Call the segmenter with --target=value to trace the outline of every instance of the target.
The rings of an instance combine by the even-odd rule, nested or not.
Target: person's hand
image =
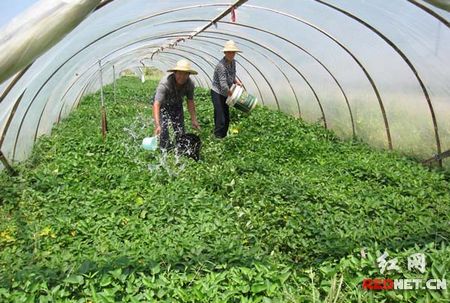
[[[229,97],[232,96],[232,91],[230,90],[228,90],[228,95]]]
[[[162,126],[158,125],[155,127],[154,134],[156,135],[160,135],[161,131],[161,127]]]
[[[192,127],[197,130],[200,130],[200,126],[197,120],[193,120],[192,123]]]
[[[240,80],[236,79],[236,85],[241,86],[243,86],[242,82]]]

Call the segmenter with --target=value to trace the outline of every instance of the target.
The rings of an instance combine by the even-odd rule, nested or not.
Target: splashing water
[[[168,176],[173,177],[178,176],[180,172],[184,170],[185,164],[181,159],[182,157],[175,152],[173,156],[168,152],[164,150],[160,152],[153,152],[151,156],[144,160],[143,157],[144,152],[149,157],[149,153],[141,148],[142,139],[148,136],[148,131],[153,123],[153,119],[149,119],[142,114],[138,114],[129,127],[124,127],[123,130],[128,136],[131,139],[122,143],[128,158],[139,167],[144,167],[149,171],[153,173],[158,173],[165,172]],[[150,157],[152,162],[157,162],[155,163],[148,163]]]

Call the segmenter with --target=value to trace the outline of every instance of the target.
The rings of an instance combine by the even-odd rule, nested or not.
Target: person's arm
[[[188,99],[187,104],[189,114],[190,114],[192,126],[195,129],[200,130],[200,126],[197,120],[196,114],[196,110],[195,103],[193,99]]]
[[[194,92],[195,86],[192,80],[190,79],[189,78],[188,89],[186,94],[188,111],[189,112],[191,119],[192,127],[195,129],[200,130],[200,128],[196,115],[196,109],[194,99]]]
[[[154,133],[155,135],[159,135],[161,131],[160,120],[160,115],[161,103],[164,102],[166,95],[166,90],[167,90],[166,86],[160,83],[159,83],[156,90],[154,98],[153,109],[153,116],[155,128]]]
[[[233,60],[232,67],[232,72],[234,75],[234,79],[233,83],[239,86],[243,86],[242,82],[237,78],[236,73],[236,62],[237,61]]]
[[[223,95],[225,94],[231,97],[232,93],[229,86],[228,85],[226,77],[226,73],[225,68],[220,62],[219,64],[216,68],[216,70],[215,72],[217,73],[220,85],[221,91],[220,93]]]
[[[161,131],[160,120],[160,105],[161,107],[160,101],[156,100],[155,100],[153,104],[153,116],[155,127],[155,132],[154,130],[155,135],[159,135]]]

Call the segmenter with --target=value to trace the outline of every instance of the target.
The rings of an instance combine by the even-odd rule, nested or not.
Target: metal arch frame
[[[67,88],[61,99],[64,99],[69,90],[80,80],[81,80],[85,73],[87,73],[92,67],[96,67],[98,63],[99,62],[94,62],[96,63],[91,64],[86,70],[81,73],[79,77],[73,81],[71,85]],[[112,52],[109,53],[100,59],[100,61],[114,53]],[[117,50],[119,50],[123,49],[129,46],[129,45],[126,46],[119,49]],[[45,105],[43,111],[45,111],[45,107],[46,107]],[[94,73],[95,74],[97,71],[94,72]],[[40,123],[39,121],[38,125],[39,127],[39,123]],[[106,62],[109,63],[109,62],[110,61]],[[42,112],[41,115],[42,117]],[[127,52],[126,54],[128,54]],[[119,56],[118,58],[120,58]],[[116,57],[115,59],[117,59]],[[47,106],[47,103],[46,104]]]
[[[0,149],[0,162],[2,163],[4,168],[6,169],[9,174],[9,175],[13,176],[17,175],[17,173],[12,167],[9,163],[7,159],[4,155],[2,151]]]
[[[280,110],[280,103],[279,103],[277,95],[274,90],[272,86],[265,76],[264,75],[259,69],[259,68],[242,55],[242,58],[252,65],[260,74],[266,82],[270,89],[275,99],[275,101],[277,105],[277,109]],[[157,25],[166,24],[177,23],[186,22],[190,22],[194,21],[194,22],[198,21],[203,22],[203,21],[207,21],[209,20],[197,19],[194,19],[190,20],[180,20],[176,21],[164,22]],[[326,120],[322,109],[322,115],[324,119],[325,128],[326,126],[327,128]],[[260,93],[261,97],[261,101],[263,101],[261,91]],[[217,21],[216,23],[220,22],[221,21]],[[249,75],[250,73],[246,70]]]
[[[327,122],[325,114],[320,100],[315,90],[300,70],[299,70],[292,64],[273,50],[270,48],[262,44],[251,39],[245,38],[244,37],[217,31],[211,32],[213,31],[207,31],[207,33],[228,36],[236,37],[249,42],[255,44],[268,51],[272,53],[278,57],[296,71],[296,72],[305,82],[310,88],[315,97],[321,111],[322,117],[324,124],[325,128],[327,128]],[[298,99],[295,93],[293,94],[296,98],[299,114],[301,113]],[[354,127],[353,120],[351,118],[352,124],[353,133],[354,131]],[[301,47],[291,42],[290,43],[295,45],[300,48]],[[211,37],[206,35],[201,35],[205,37]],[[347,95],[342,91],[345,97]],[[349,115],[352,118],[352,114]],[[309,54],[306,50],[305,52]],[[327,71],[329,69],[325,68]],[[333,75],[333,79],[335,79]],[[290,84],[289,79],[288,82]],[[337,86],[340,87],[340,85]],[[292,86],[291,87],[293,90]]]
[[[260,74],[266,82],[270,89],[275,99],[277,106],[277,107],[279,111],[279,103],[278,98],[272,86],[268,80],[257,66],[255,65],[249,60],[242,56],[242,58],[254,67]],[[257,85],[258,89],[262,99],[262,95],[260,91],[259,86],[258,87]],[[250,74],[240,63],[240,66],[244,68],[247,72],[250,76]],[[161,52],[160,54],[166,53],[168,51],[163,51],[165,52]],[[254,79],[255,84],[256,86],[256,82]]]
[[[149,38],[145,38],[126,45],[119,48],[115,50],[110,52],[101,59],[102,60],[107,57],[110,56],[116,52],[126,48],[133,45],[133,44],[140,43],[144,41],[149,40]],[[95,62],[88,67],[87,70],[82,73],[81,76],[76,79],[65,92],[63,95],[64,96],[60,99],[64,99],[67,93],[73,86],[77,81],[79,81],[86,72],[93,67],[97,66],[97,62]],[[173,37],[177,37],[177,35],[171,34],[163,34],[163,35],[151,37],[152,38]],[[244,66],[242,66],[253,80],[260,93],[262,97],[261,92],[258,85],[251,75],[246,69]],[[139,48],[150,47],[147,45],[143,45],[137,49],[132,50],[136,52]],[[114,59],[118,59],[122,56],[129,55],[129,52],[127,52]],[[59,117],[60,117],[62,108],[65,107],[63,103],[61,108]],[[140,60],[142,61],[149,58],[144,57]],[[105,66],[106,66],[112,60],[111,60],[107,62],[106,61]],[[206,53],[208,54],[214,58],[218,60],[218,59],[211,55],[212,54]],[[41,113],[41,117],[44,110],[45,112],[45,106],[42,112]],[[38,124],[38,128],[39,128],[40,120],[39,120]],[[251,64],[254,66],[253,63],[249,62]],[[97,71],[93,73],[95,74]],[[203,84],[200,85],[203,86]],[[209,77],[208,78],[211,80]]]
[[[24,120],[33,103],[37,96],[41,92],[43,88],[58,71],[68,62],[80,53],[102,39],[122,29],[146,20],[156,17],[175,12],[180,11],[199,8],[219,6],[219,7],[228,6],[223,4],[205,4],[203,5],[197,5],[178,8],[165,11],[161,12],[145,17],[132,21],[109,32],[99,37],[93,41],[86,45],[81,49],[76,52],[60,65],[46,80],[35,94],[27,108],[19,125],[18,131],[16,135],[16,141],[14,145],[13,156],[14,157],[16,151],[17,141],[20,133],[23,126]],[[8,131],[5,127],[4,132]]]
[[[309,55],[326,70],[336,83],[343,95],[350,113],[352,124],[353,132],[355,135],[354,126],[354,121],[353,116],[349,102],[347,97],[341,85],[334,76],[324,64],[313,55],[300,46],[279,35],[272,33],[268,31],[256,28],[248,25],[233,23],[225,21],[221,21],[221,23],[230,24],[241,26],[254,29],[260,31],[273,35],[295,46],[303,51]],[[387,129],[389,129],[386,113],[384,109],[384,105],[381,106],[382,115],[385,120],[385,126],[387,123]],[[246,6],[246,7],[250,7],[257,8],[254,6]],[[379,97],[379,92],[375,94]],[[383,104],[381,100],[381,95],[379,101]],[[390,145],[390,149],[392,149],[391,142]],[[182,21],[173,21],[176,22],[184,22]],[[369,75],[368,78],[372,78]],[[365,70],[364,66],[362,69]],[[262,9],[267,9],[266,7]],[[226,34],[232,36],[234,35]],[[289,64],[286,60],[285,62]],[[363,65],[361,63],[360,67]],[[305,79],[306,83],[308,81]],[[319,104],[321,102],[318,100]],[[388,138],[391,136],[389,134]],[[280,12],[278,13],[285,14]],[[261,7],[256,7],[259,8]],[[170,23],[172,22],[167,22]],[[215,32],[210,32],[213,33]]]
[[[356,135],[353,114],[346,94],[341,84],[330,70],[315,56],[305,49],[299,45],[288,40],[282,37],[264,30],[255,28],[251,26],[245,25],[244,26],[264,32],[268,34],[271,34],[295,46],[300,49],[308,55],[315,61],[325,69],[328,74],[332,77],[342,94],[346,103],[349,112],[352,128],[353,137],[357,136]],[[241,36],[234,35],[218,32],[220,31],[206,31],[212,33],[218,33],[222,35],[227,35],[237,37],[244,40],[248,41],[261,47],[276,55],[290,66],[308,83],[308,82],[303,76],[301,72],[292,64],[273,50],[271,48],[267,47],[262,44],[251,39],[245,38]],[[324,121],[326,124],[325,114],[322,112]],[[321,103],[320,100],[316,100],[319,102],[319,107]],[[300,105],[298,104],[299,109],[300,114]],[[243,24],[235,24],[241,26]],[[228,22],[221,22],[226,23],[231,24]],[[298,103],[298,99],[296,97],[297,103]]]
[[[241,57],[252,66],[256,69],[265,80],[267,84],[271,89],[276,101],[277,106],[279,107],[279,105],[277,97],[271,86],[269,81],[265,78],[262,72],[257,68],[255,64],[245,57],[244,55],[240,54]],[[237,61],[238,64],[246,71],[248,75],[253,81],[257,89],[261,99],[262,103],[264,104],[263,100],[263,96],[260,89],[258,84],[251,74],[246,68],[246,67],[241,64]],[[180,45],[180,47],[183,47],[188,48],[202,52],[212,57],[218,61],[221,60],[216,57],[205,51],[198,50],[192,47],[189,47],[185,45]],[[212,44],[221,47],[223,46],[219,44],[214,42],[213,42],[201,39],[197,36],[197,41],[202,41],[200,42]],[[214,39],[218,39],[220,38],[214,37],[210,37]]]
[[[442,151],[438,127],[435,112],[427,89],[418,72],[415,67],[409,59],[401,50],[397,45],[375,28],[371,25],[361,19],[350,13],[342,9],[321,0],[312,0],[317,2],[333,9],[347,16],[363,25],[369,29],[382,39],[386,43],[393,49],[396,51],[411,70],[419,83],[419,84],[426,99],[430,112],[434,129],[437,151],[439,155]],[[442,162],[440,161],[438,166],[442,167]],[[406,0],[414,4],[411,0]],[[449,26],[447,21],[447,27]]]
[[[423,10],[437,19],[449,28],[450,26],[450,22],[448,21],[440,15],[428,7],[420,3],[415,0],[405,0],[407,1],[414,5]]]
[[[351,57],[357,64],[363,72],[370,83],[374,91],[378,101],[383,118],[384,123],[388,142],[389,149],[392,150],[393,148],[389,125],[387,118],[386,113],[382,99],[377,87],[374,81],[364,66],[348,48],[344,45],[336,38],[331,35],[324,30],[313,24],[293,15],[272,9],[264,7],[249,5],[245,5],[248,7],[267,11],[272,12],[288,17],[304,24],[318,31],[327,37],[332,41],[342,48],[345,52],[351,56]]]
[[[71,89],[81,78],[86,73],[93,67],[94,67],[98,64],[94,63],[86,69],[81,75],[81,76],[74,81],[66,90],[61,99],[64,99],[67,94]],[[114,51],[109,53],[105,56],[102,59],[102,60],[118,51],[130,46],[136,43],[144,41],[142,40],[131,44],[129,44],[125,46],[115,50]],[[130,55],[130,52],[127,52],[115,58],[106,62],[105,62],[104,66],[106,66],[112,62],[112,61],[117,60],[116,62],[126,55]],[[96,75],[98,71],[94,71],[90,77],[89,75],[89,78],[88,82],[90,82],[92,77]],[[64,104],[62,104],[59,117],[61,114],[61,112],[64,106]],[[148,47],[146,44],[145,46],[141,46],[140,48],[144,47]],[[139,48],[134,50],[132,51],[137,51]],[[199,80],[196,79],[197,82],[200,83]],[[144,58],[140,60],[144,60]]]
[[[258,90],[261,97],[262,97],[261,91],[257,83],[248,70],[243,65],[238,62],[237,62],[247,73],[248,75],[253,81]],[[221,60],[208,52],[195,49],[191,47],[186,47],[184,44],[183,46],[185,47],[194,50],[204,53],[218,61]],[[179,37],[183,37],[183,35],[167,34],[166,33],[165,37],[172,38]],[[248,59],[244,58],[249,64],[256,68],[254,64],[250,61]],[[213,68],[214,70],[214,65],[207,61]],[[214,44],[216,45],[220,45],[218,44],[217,44],[208,41],[206,42]],[[205,60],[204,58],[196,54],[196,55]],[[145,58],[142,60],[148,59],[152,59],[150,58]]]
[[[157,36],[150,37],[150,38],[173,37],[182,37],[185,35],[178,35],[176,34],[183,33],[190,33],[188,32],[183,32],[185,31],[181,32],[165,33],[164,34]],[[143,39],[136,41],[118,49],[119,50],[134,44],[137,43],[139,43],[150,39],[148,38],[144,38],[146,39]],[[251,75],[245,67],[241,65],[242,67],[249,75],[253,80],[255,85],[258,89],[260,93],[261,97],[262,95],[258,85]],[[112,52],[111,52],[107,55],[105,57],[110,55],[114,53],[116,50]],[[144,58],[140,60],[145,60],[150,58],[148,58],[144,57]],[[255,66],[253,63],[249,62],[254,68]],[[210,56],[215,57],[208,53]],[[141,46],[144,47],[149,47],[147,46]],[[218,61],[219,59],[216,58]],[[208,87],[210,86],[208,85],[207,85]]]
[[[20,71],[13,79],[8,85],[3,92],[0,97],[0,103],[2,102],[12,89],[16,84],[28,70],[31,66],[34,63],[30,63],[30,64]],[[1,147],[1,143],[0,145]]]
[[[93,79],[94,81],[96,74],[97,76],[98,71],[97,71],[94,73],[88,78],[83,90],[80,90],[83,92],[74,100],[76,100],[72,105],[71,111],[74,107],[78,107],[80,103],[79,102],[79,101],[84,94],[88,86],[92,85]],[[194,80],[198,83],[198,77],[194,76]],[[176,61],[170,58],[167,58],[167,60],[174,62]],[[140,67],[140,65],[134,65],[129,68],[137,67]],[[104,65],[111,63],[112,62],[109,62]],[[162,60],[158,62],[163,62]],[[61,116],[61,111],[60,114]]]
[[[258,71],[258,72],[264,79],[271,90],[274,96],[277,106],[278,109],[280,109],[278,99],[270,83],[265,77],[264,75],[255,64],[245,57],[244,55],[240,54],[240,56],[254,68]],[[262,104],[264,105],[264,100],[263,102],[264,97],[258,84],[249,71],[238,61],[236,62],[246,71],[248,75],[253,81],[253,82],[257,89],[261,99]],[[200,36],[196,36],[197,41],[204,43],[208,43],[217,46],[222,47],[223,45],[207,40],[203,39],[202,40]],[[207,52],[198,50],[199,51],[207,54],[219,61],[221,59],[218,59]],[[180,47],[184,47],[194,49],[196,48],[185,46],[187,45],[180,45]],[[215,37],[210,37],[213,39],[222,40],[221,38]]]
[[[74,81],[73,82],[65,92],[61,98],[61,100],[63,100],[72,87],[81,79],[82,79],[83,75],[87,72],[93,67],[97,66],[97,62],[95,62],[95,63],[88,67],[86,71],[85,71]],[[89,82],[87,83],[82,91],[75,100],[76,100],[82,96],[87,88],[89,83],[91,82],[91,78],[96,75],[98,71],[95,71],[87,81]],[[61,119],[61,115],[64,108],[65,103],[62,103],[59,112],[57,122],[58,124]],[[42,119],[43,111],[44,113],[46,107],[44,105],[44,107],[41,113],[39,121],[37,126],[36,135],[37,133]],[[72,107],[71,111],[73,109],[73,105]],[[37,137],[37,135],[34,136]]]
[[[1,135],[0,138],[0,150],[3,145],[4,140],[6,136],[6,131],[11,123],[15,113],[21,100],[26,92],[27,89],[25,89],[17,99],[14,104],[11,111],[10,115],[9,115],[5,125],[4,130]],[[11,160],[13,161],[14,160],[14,156]]]
[[[258,67],[249,60],[243,56],[242,57],[242,58],[255,68],[260,74],[264,79],[269,87],[271,91],[274,96],[277,106],[278,110],[280,109],[279,104],[279,102],[276,94],[271,84],[270,83]],[[261,96],[262,99],[262,95],[259,88],[256,84],[256,82],[254,79],[255,85],[256,85]],[[245,66],[244,68],[241,64],[239,65],[245,69],[249,75],[251,74],[246,70]],[[163,51],[165,52],[159,52],[159,54],[167,53],[167,51]]]
[[[263,96],[260,89],[258,84],[251,74],[243,65],[238,62],[237,62],[247,73],[250,78],[252,79],[254,84],[257,89],[261,99],[262,104],[264,105]],[[179,45],[179,47],[184,48],[188,48],[206,54],[210,56],[216,60],[218,61],[221,59],[219,59],[208,52],[207,52],[203,50],[196,49],[192,47],[185,45]],[[219,44],[211,42],[212,41],[206,41],[202,39],[199,39],[198,35],[196,39],[198,41],[199,41],[216,45],[220,45]],[[242,54],[241,55],[244,59],[245,60],[254,67],[253,63],[243,57]]]
[[[119,55],[112,59],[108,60],[105,64],[105,66],[112,63],[115,60],[116,64],[121,60],[125,60],[125,56],[130,56],[134,54],[134,52],[138,52],[143,50],[141,49],[148,47],[148,45],[142,45],[144,46],[139,46],[139,47]],[[106,56],[102,58],[105,58],[112,55],[121,50],[132,45],[146,40],[139,40],[139,41],[132,43],[131,43],[124,47],[122,47],[111,52]],[[138,56],[141,65],[131,66],[134,67],[138,67],[140,68],[145,65],[143,62],[144,58],[145,60],[145,55],[141,55],[141,57]],[[205,81],[205,83],[209,83],[207,81],[201,77],[195,76],[194,77],[194,78],[198,78],[200,80]]]
[[[87,81],[90,86],[92,82],[95,78],[95,76],[97,76],[98,71],[97,71],[90,75]],[[163,58],[168,60],[166,61],[174,62],[169,64],[172,64],[177,61],[170,58],[165,58]],[[195,81],[199,82],[200,84],[199,79],[203,80],[203,79],[196,76],[194,76]],[[132,66],[128,67],[130,68],[137,67],[141,67],[141,65],[134,65]],[[108,61],[104,66],[105,66],[112,63],[112,61]],[[162,63],[165,61],[163,60],[158,61],[161,63]],[[78,99],[77,101],[73,103],[76,103],[80,101]],[[153,66],[155,66],[154,64]]]
[[[248,76],[252,79],[254,83],[257,88],[261,98],[262,98],[261,90],[260,90],[259,86],[251,74],[243,65],[238,62],[239,65],[247,72]],[[211,54],[210,53],[203,50],[198,50],[194,48],[185,46],[186,45],[181,46],[180,44],[180,47],[188,48],[199,52],[204,53],[208,55],[218,61],[220,61],[220,59]],[[246,59],[245,60],[250,63],[253,67],[254,66],[253,63]],[[207,61],[213,68],[214,70],[214,65]],[[200,55],[196,55],[198,56],[202,58]],[[175,37],[177,36],[172,36]],[[168,37],[170,37],[169,35]]]
[[[275,98],[278,109],[279,109],[279,104],[278,99],[270,83],[264,75],[254,63],[253,63],[248,59],[241,55],[241,57],[256,69],[264,79],[271,90]],[[243,65],[239,63],[239,64],[247,73],[252,79],[254,82],[254,83],[258,90],[262,101],[263,96],[260,89],[258,84],[257,83],[248,71]],[[165,52],[161,52],[158,54],[162,54],[168,51],[163,51]],[[215,56],[209,55],[211,56],[218,60],[218,61],[220,60],[214,57]],[[210,43],[214,44],[216,43],[214,43],[210,42]],[[220,45],[218,44],[216,44],[216,45]]]
[[[72,87],[82,78],[84,74],[88,72],[91,68],[95,67],[99,64],[98,63],[97,61],[90,66],[76,79],[72,83],[69,87],[65,92],[61,98],[61,100],[63,100]],[[41,112],[35,131],[34,140],[36,140],[42,119],[42,117],[44,113],[48,103],[46,103]],[[65,104],[64,102],[61,102],[61,107],[59,111],[58,119],[57,121],[59,122],[61,115],[63,109]],[[99,71],[97,70],[93,72],[93,76],[94,75]],[[108,56],[109,54],[108,55],[102,58],[101,60]]]
[[[251,50],[256,53],[257,53],[265,58],[271,62],[285,78],[288,84],[291,89],[296,101],[298,109],[299,116],[301,117],[301,112],[298,97],[289,79],[285,73],[282,70],[270,57],[250,46],[244,43],[241,45],[244,45]],[[228,39],[211,36],[209,36],[202,34],[204,35],[198,36],[196,37],[196,41],[207,43],[213,43],[208,40],[204,39],[200,39],[203,37],[225,41]],[[240,37],[236,35],[228,34],[223,34],[233,37],[241,38],[241,39],[250,41],[250,40]],[[255,84],[259,91],[262,100],[262,95],[257,84],[251,75],[250,73],[249,76],[254,80]],[[183,47],[188,48],[188,46],[186,45],[178,45],[179,47]],[[221,33],[217,31],[216,31],[213,33]],[[214,43],[212,44],[216,45],[220,44]],[[265,47],[261,45],[261,47],[265,48]],[[189,47],[190,48],[194,49],[195,48]]]
[[[78,104],[79,104],[79,100],[84,93],[84,92],[91,83],[93,79],[97,74],[98,70],[91,74],[87,80],[85,87],[82,94],[77,98],[76,97],[75,102],[73,102],[71,110],[73,110],[74,106]],[[108,66],[106,65],[113,63],[112,61],[116,60],[116,64],[122,57],[130,54],[131,53],[127,52],[113,59],[106,62],[105,62],[104,66]],[[110,53],[103,57],[103,59],[120,50],[134,44],[134,43],[123,47]],[[72,84],[66,91],[62,98],[63,100],[67,93],[72,87],[75,83],[81,79],[81,77],[77,79]],[[94,63],[85,70],[82,74],[82,76],[86,73],[93,67],[97,65],[97,63]],[[197,83],[200,84],[199,80],[204,80],[195,76],[194,78]],[[61,116],[62,110],[64,106],[64,103],[60,111],[59,117]],[[137,42],[141,42],[145,40],[139,40],[141,41],[137,41]],[[162,63],[165,61],[161,60],[159,61]],[[136,66],[132,66],[135,67],[139,67],[137,64]],[[174,62],[171,58],[170,60]],[[143,60],[145,59],[141,59],[141,61]],[[201,86],[203,85],[202,83]]]
[[[327,128],[327,123],[324,111],[320,101],[317,95],[317,94],[308,81],[301,73],[301,72],[296,69],[297,72],[301,75],[308,85],[313,92],[319,104],[324,122],[325,127]],[[280,110],[280,107],[278,99],[275,92],[272,87],[270,83],[264,75],[255,65],[245,58],[244,59],[248,62],[255,68],[256,68],[261,75],[267,83],[271,90],[273,95],[274,95],[278,110]],[[35,141],[37,137],[37,133],[39,128],[37,127],[35,132],[34,141]],[[44,109],[41,113],[41,116],[39,120],[38,125],[40,124],[40,119],[41,121],[43,111],[45,110],[45,106],[44,105]],[[242,26],[247,27],[255,29],[257,29],[253,27],[244,25],[239,25]],[[188,20],[184,20],[186,21],[174,21],[177,22],[191,22]],[[327,70],[328,70],[322,63],[321,65]],[[289,41],[285,39],[280,36],[278,37],[281,38],[287,41]],[[298,46],[296,47],[298,47],[303,50],[305,50],[304,49]],[[333,75],[331,75],[334,79],[335,79]],[[350,115],[352,119],[352,114],[350,114]],[[339,83],[338,86],[340,87]],[[203,21],[205,20],[200,20]],[[345,97],[345,92],[344,95]],[[353,122],[353,118],[352,121]],[[353,127],[353,123],[352,124]]]
[[[129,44],[113,51],[104,56],[103,59],[113,54],[118,51],[137,43],[148,40],[150,38],[145,38],[147,39],[142,39]],[[62,98],[63,100],[67,93],[73,86],[77,81],[81,79],[81,77],[77,79],[72,84],[68,89],[67,89]],[[162,35],[160,36],[156,36],[153,38],[168,37],[175,37],[177,36],[169,35]],[[97,63],[93,63],[86,71],[82,73],[82,75],[86,73],[89,69],[97,65]],[[144,45],[139,48],[148,47],[148,45]],[[130,53],[126,53],[121,55],[122,56],[128,55]],[[140,60],[142,61],[146,59],[149,59],[144,57]],[[209,65],[211,63],[205,60]],[[197,79],[195,80],[200,84]],[[209,55],[213,57],[215,57],[210,54]],[[105,65],[109,63],[109,61],[105,64]],[[114,58],[116,59],[120,58],[119,56],[118,58]],[[257,86],[256,81],[255,84]],[[133,50],[136,51],[137,49]],[[206,71],[205,74],[207,75]],[[200,85],[203,86],[203,84]],[[208,78],[211,80],[209,77]]]
[[[91,74],[86,81],[86,85],[88,89],[88,87],[93,85],[93,81],[95,80],[99,73],[99,70],[97,70]],[[143,66],[140,64],[138,65],[134,65],[127,67],[130,68],[138,68]],[[80,100],[74,99],[76,100],[72,106],[72,109],[76,103],[78,107],[78,105]],[[112,59],[111,61],[106,62],[104,66],[108,66],[107,65],[112,63]],[[121,59],[119,56],[118,59]],[[116,62],[117,64],[117,61]]]
[[[110,64],[111,64],[112,61],[116,60],[116,62],[119,62],[119,60],[123,60],[123,57],[133,55],[133,52],[136,52],[148,47],[150,46],[148,45],[142,45],[142,46],[135,48],[115,57],[115,58],[108,61],[105,65]],[[138,43],[148,40],[150,38],[145,38],[128,44],[125,46],[111,52],[106,56],[103,58],[105,58],[117,52],[118,51]],[[199,83],[202,83],[201,86],[203,86],[203,80],[206,84],[209,82],[204,79],[205,78],[198,76],[200,75],[196,75],[192,77]],[[143,66],[144,64],[142,61],[146,59],[144,54],[143,54],[139,60],[139,61]],[[154,38],[159,38],[163,36],[157,36]],[[167,67],[163,68],[165,70],[166,68]],[[155,66],[155,64],[152,65]],[[172,64],[174,63],[169,63]]]
[[[269,57],[262,53],[257,51],[245,43],[242,43],[243,45],[269,59],[280,71],[284,75],[292,90],[296,99],[299,108],[298,99],[295,92],[290,83],[289,79],[286,75]],[[294,66],[280,56],[275,52],[269,48],[259,43],[249,39],[243,38],[241,39],[245,40],[262,47],[273,53],[285,61],[289,65],[298,72]],[[262,95],[258,85],[251,75],[246,69],[245,67],[241,65],[247,72],[252,79],[259,92],[262,98]],[[196,36],[197,40],[206,43],[210,43],[218,46],[222,46],[212,42],[208,40],[200,39],[199,40],[200,36]],[[215,31],[210,33],[212,33],[224,35],[228,35],[233,37],[237,37],[241,38],[241,37],[231,34],[222,33],[222,32]],[[202,35],[204,37],[221,40],[227,40],[222,38],[212,36]],[[165,37],[178,37],[175,35],[168,35]],[[218,59],[207,52],[203,52],[211,56],[216,59]],[[248,60],[245,60],[248,62],[254,67],[256,66]],[[182,45],[177,45],[180,47],[186,47],[188,46]],[[144,41],[145,40],[141,40],[137,42]],[[300,114],[300,107],[299,111]]]
[[[252,79],[253,80],[256,87],[257,87],[261,97],[263,97],[262,96],[261,92],[257,83],[245,67],[240,64],[241,66],[248,74]],[[173,33],[160,35],[161,36],[156,36],[153,38],[168,37],[177,37],[177,32],[176,32]],[[262,76],[264,77],[263,75],[256,66],[256,65],[252,63],[252,62],[245,58],[243,59],[245,60],[261,73]],[[139,40],[133,43],[138,43],[147,40],[148,38],[140,40]],[[211,56],[217,60],[219,60],[219,59],[208,53],[207,54]],[[268,85],[269,85],[270,88],[270,83],[266,80]],[[144,58],[141,60],[150,59],[148,58]],[[277,98],[275,94],[274,94],[275,97],[277,101]],[[182,36],[184,35],[178,35],[178,37]],[[211,78],[210,79],[208,75],[209,80],[212,81]],[[185,33],[183,32],[178,32],[179,33]],[[134,44],[132,43],[127,46]],[[210,64],[208,61],[206,62],[209,64]],[[206,71],[205,74],[207,75]]]
[[[86,48],[90,46],[89,44],[87,47],[86,45]],[[65,64],[64,62],[63,66]],[[117,30],[118,30],[118,29],[117,28]],[[101,39],[101,38],[100,37],[100,39]],[[342,46],[342,45],[341,44],[341,46]],[[77,54],[78,54],[78,53],[77,52]],[[76,55],[76,54],[75,53],[75,55]],[[72,58],[72,57],[71,56],[71,58]],[[70,60],[70,59],[69,58],[69,60]],[[52,77],[52,76],[51,75],[51,77]],[[372,83],[371,82],[371,84],[372,84]],[[44,85],[45,85],[45,84],[44,83]],[[31,104],[32,104],[32,103],[31,102]],[[27,109],[27,111],[28,111],[28,110]],[[26,115],[26,114],[25,113],[25,115]],[[22,122],[23,122],[23,121],[22,120]],[[385,120],[385,122],[386,122],[386,121]],[[21,124],[22,124],[22,123],[21,122]],[[20,130],[19,131],[20,133]],[[392,149],[392,146],[391,147]]]
[[[219,22],[225,24],[241,26],[246,28],[250,28],[276,37],[296,47],[301,50],[308,55],[315,61],[324,68],[328,74],[332,77],[342,94],[346,103],[349,113],[352,126],[352,131],[354,137],[355,135],[355,129],[353,115],[347,96],[339,82],[330,70],[316,57],[302,47],[295,43],[287,39],[282,36],[269,31],[264,30],[248,25],[240,23],[235,23],[224,21]],[[304,80],[310,88],[314,95],[321,111],[324,122],[325,129],[327,127],[327,122],[324,110],[321,102],[315,90],[310,83],[303,74],[294,66],[288,61],[283,58],[277,54],[269,48],[265,47],[264,48],[273,53],[277,55],[285,62],[293,68]],[[238,36],[230,34],[223,34],[240,38],[256,44],[262,47],[262,45],[252,40]],[[172,23],[185,22],[190,22],[193,20],[186,21],[180,20],[175,21],[167,22],[168,24]],[[210,33],[217,33],[212,31],[204,31]],[[279,104],[277,109],[280,109]],[[197,20],[200,21],[205,21],[203,20]]]
[[[145,20],[151,19],[156,16],[161,16],[161,15],[177,11],[190,9],[203,7],[218,6],[225,6],[220,4],[209,4],[207,5],[198,5],[181,8],[173,9],[155,14],[133,21],[127,24],[117,28],[98,38],[90,43],[74,54],[70,57],[54,71],[37,92],[33,98],[28,106],[24,116],[19,126],[18,132],[16,136],[16,142],[17,144],[18,137],[21,129],[23,125],[24,119],[37,96],[43,88],[48,82],[64,65],[78,54],[92,45],[99,41],[105,37],[110,35],[122,29]],[[279,107],[277,98],[274,92],[272,87],[270,87],[274,96],[277,101],[278,109]],[[324,116],[324,123],[326,128],[326,120]],[[321,108],[323,114],[323,110],[321,106]],[[14,155],[15,153],[15,147],[14,149]]]
[[[41,122],[43,113],[45,110],[46,106],[44,106],[39,119],[38,122],[35,132],[34,140],[36,140],[38,131],[39,130],[39,126]],[[76,82],[82,78],[82,76],[81,76],[75,80],[64,94],[62,98],[62,100],[70,89]],[[61,118],[62,111],[64,108],[64,103],[62,103],[61,106],[58,117],[57,122],[59,122]],[[98,64],[96,62],[90,66],[82,75],[87,72],[90,68],[94,67]],[[10,121],[13,116],[15,109],[9,117]],[[87,87],[90,85],[86,85],[83,91],[83,94]],[[5,131],[8,127],[9,129],[9,122],[5,128]],[[97,71],[93,73],[94,77],[96,75],[98,71]],[[15,107],[17,108],[18,104],[16,101]],[[92,81],[88,79],[89,83]],[[104,57],[106,57],[111,54],[111,53],[106,56]],[[19,102],[21,98],[20,97]],[[17,144],[17,139],[16,142]]]

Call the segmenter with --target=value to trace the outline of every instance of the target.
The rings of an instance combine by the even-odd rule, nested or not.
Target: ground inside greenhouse
[[[260,107],[248,115],[232,109],[230,135],[222,141],[212,137],[213,122],[212,106],[208,90],[197,89],[195,95],[201,131],[197,133],[203,141],[200,162],[144,150],[141,146],[142,139],[153,134],[150,98],[157,83],[124,76],[118,83],[115,101],[112,85],[105,88],[108,129],[106,141],[102,141],[99,93],[85,97],[77,110],[55,128],[51,136],[40,139],[28,161],[15,166],[20,175],[13,177],[0,173],[0,302],[449,302],[448,290],[388,291],[362,290],[362,280],[368,278],[399,278],[442,279],[449,275],[450,265],[450,186],[448,173],[429,170],[413,160],[395,153],[375,150],[360,142],[342,141],[319,125],[309,125],[298,119]],[[377,258],[387,250],[390,259],[397,258],[400,270],[381,274]],[[426,272],[408,271],[406,263],[409,255],[423,253],[426,257]],[[186,110],[186,127],[192,131]]]

